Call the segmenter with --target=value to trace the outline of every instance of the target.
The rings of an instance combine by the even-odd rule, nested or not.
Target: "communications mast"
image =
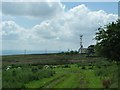
[[[83,46],[82,43],[82,39],[83,35],[80,35],[80,44],[79,53],[82,53]]]

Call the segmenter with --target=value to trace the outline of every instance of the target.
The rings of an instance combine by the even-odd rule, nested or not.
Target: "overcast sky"
[[[86,3],[88,2],[49,2],[45,1],[47,2],[3,2],[2,5],[2,10],[0,14],[1,17],[2,15],[2,21],[0,24],[2,24],[2,27],[0,27],[0,35],[2,32],[2,41],[3,45],[2,49],[5,50],[25,50],[23,49],[32,50],[61,50],[67,50],[69,49],[78,50],[79,46],[79,35],[82,34],[83,36],[83,46],[86,47],[92,44],[95,44],[96,41],[94,39],[95,33],[97,29],[98,28],[107,24],[113,21],[117,20],[118,8],[118,3],[116,2],[104,2],[100,3],[96,2],[92,2]]]

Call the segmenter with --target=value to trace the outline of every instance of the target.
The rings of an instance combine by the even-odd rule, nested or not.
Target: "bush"
[[[92,64],[89,64],[89,66],[92,66]]]
[[[86,69],[85,65],[84,67],[83,65],[81,69]]]
[[[89,69],[93,69],[93,67],[89,67]]]
[[[12,73],[13,76],[16,76],[17,74],[15,70],[13,70]]]
[[[100,69],[102,67],[100,66],[96,66]]]
[[[39,64],[38,69],[42,69],[43,67],[44,66],[40,65]]]
[[[65,65],[64,68],[70,68],[70,66],[69,65]]]
[[[77,64],[78,67],[82,66],[80,65],[82,64]]]
[[[34,73],[38,72],[38,68],[36,67],[32,67],[31,71]]]

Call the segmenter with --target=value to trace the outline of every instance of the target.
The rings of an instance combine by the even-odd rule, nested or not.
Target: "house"
[[[87,48],[82,48],[77,51],[81,54],[86,54],[87,52]]]

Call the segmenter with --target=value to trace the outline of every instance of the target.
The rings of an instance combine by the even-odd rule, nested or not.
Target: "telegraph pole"
[[[47,47],[45,50],[45,54],[47,54]]]
[[[23,55],[25,59],[26,56],[26,52],[27,52],[25,48],[24,53]]]
[[[24,51],[24,55],[26,55],[26,48]]]

